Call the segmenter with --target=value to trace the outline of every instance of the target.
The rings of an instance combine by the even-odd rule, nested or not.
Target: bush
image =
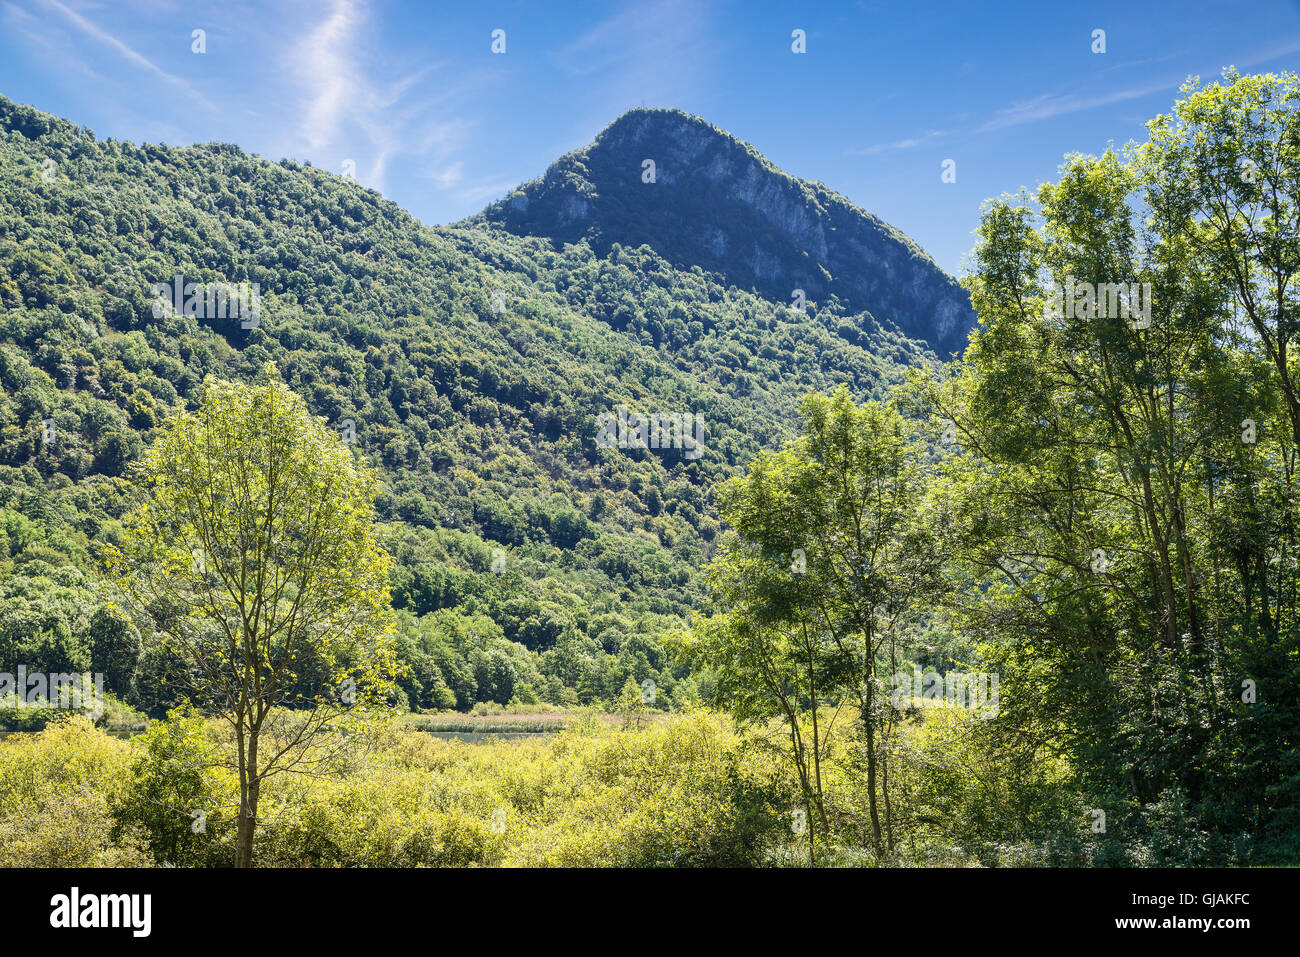
[[[229,769],[212,766],[222,757],[207,722],[184,708],[168,712],[167,720],[155,722],[133,742],[136,755],[130,767],[129,781],[116,808],[117,834],[135,829],[147,833],[152,854],[158,862],[182,866],[225,866],[234,861],[235,816],[238,808],[238,780]]]
[[[72,717],[52,723],[35,735],[15,735],[0,742],[0,867],[73,867],[146,866],[153,863],[144,831],[137,827],[116,827],[110,810],[126,787],[130,769],[131,746],[96,730],[87,718]]]

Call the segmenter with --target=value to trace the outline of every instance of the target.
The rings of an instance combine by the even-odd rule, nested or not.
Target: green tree
[[[272,366],[263,385],[248,386],[211,379],[204,384],[198,409],[169,417],[144,463],[149,501],[129,519],[126,542],[109,552],[110,566],[121,575],[135,611],[196,667],[180,674],[192,701],[226,719],[233,730],[240,795],[235,865],[251,867],[260,790],[267,777],[289,770],[309,771],[326,758],[311,745],[340,713],[389,691],[393,664],[387,554],[374,542],[372,505],[378,482],[324,423],[309,416],[301,399],[275,380]]]
[[[622,716],[624,727],[634,726],[639,730],[647,714],[645,695],[634,677],[629,676],[624,683],[615,703],[615,711]]]
[[[759,456],[747,473],[723,485],[719,492],[721,514],[740,536],[725,543],[709,572],[715,603],[723,610],[696,625],[682,651],[717,671],[720,690],[740,717],[779,715],[785,720],[795,766],[810,806],[808,831],[812,847],[812,811],[828,830],[821,766],[826,729],[821,726],[821,705],[853,701],[859,712],[865,748],[871,843],[880,856],[893,849],[889,794],[888,742],[896,721],[888,695],[881,693],[880,667],[895,666],[898,637],[925,609],[940,587],[938,542],[922,506],[924,446],[897,411],[873,402],[858,407],[843,387],[830,396],[811,395],[801,404],[805,433],[780,451]],[[805,722],[812,740],[804,742]]]
[[[137,828],[148,835],[154,860],[177,866],[216,866],[229,856],[230,833],[227,826],[237,813],[235,780],[204,720],[187,707],[169,711],[166,720],[154,722],[139,739],[140,750],[132,765],[127,785],[114,811],[115,834]]]
[[[981,323],[959,368],[922,388],[940,431],[951,430],[934,497],[954,520],[942,526],[956,558],[949,567],[956,610],[968,633],[992,636],[989,651],[1003,677],[1005,736],[1068,753],[1088,799],[1111,809],[1114,823],[1132,806],[1159,828],[1164,808],[1185,799],[1225,834],[1293,818],[1300,791],[1300,767],[1285,758],[1299,724],[1294,507],[1297,446],[1294,337],[1297,212],[1300,85],[1294,75],[1243,78],[1229,73],[1223,85],[1187,86],[1172,115],[1151,122],[1151,142],[1121,154],[1068,157],[1059,180],[1029,195],[993,200],[983,214],[970,289]]]
[[[120,694],[129,693],[142,650],[141,639],[136,629],[120,610],[110,605],[97,610],[90,620],[88,628],[91,645],[91,660],[93,670],[104,675],[107,686]]]

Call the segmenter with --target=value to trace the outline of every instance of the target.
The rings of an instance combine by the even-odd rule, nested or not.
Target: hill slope
[[[404,690],[412,707],[468,707],[478,700],[608,701],[629,679],[657,681],[665,704],[697,694],[696,679],[668,663],[656,637],[679,626],[701,600],[697,570],[711,552],[718,525],[708,494],[713,484],[792,431],[799,397],[846,382],[858,396],[878,395],[928,350],[862,310],[832,299],[800,313],[696,265],[685,268],[657,249],[514,235],[489,221],[429,229],[371,190],[300,163],[267,161],[225,144],[176,148],[98,140],[85,128],[0,98],[0,670],[106,670],[126,695],[155,712],[171,702],[157,678],[167,661],[120,620],[95,566],[96,542],[117,539],[121,518],[139,499],[129,473],[169,408],[192,401],[204,377],[253,378],[269,360],[316,414],[355,435],[357,451],[383,470],[387,487],[378,504],[387,544],[396,557],[393,600],[403,613]],[[624,404],[634,411],[703,416],[704,453],[597,447],[597,417]],[[181,275],[187,283],[258,283],[262,308],[256,324],[154,309],[153,287]]]

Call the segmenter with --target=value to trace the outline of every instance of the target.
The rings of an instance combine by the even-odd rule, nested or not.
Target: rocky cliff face
[[[649,245],[676,265],[720,272],[733,284],[788,303],[800,288],[811,303],[835,295],[848,307],[927,342],[942,356],[962,350],[975,318],[965,291],[906,236],[821,184],[794,178],[780,171],[753,148],[696,117],[672,110],[634,110],[617,119],[588,147],[558,159],[541,179],[528,183],[475,218],[522,235],[544,236],[565,243],[586,239],[600,253],[616,243],[626,246]]]

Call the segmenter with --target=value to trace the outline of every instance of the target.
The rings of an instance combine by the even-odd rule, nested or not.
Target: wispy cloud
[[[3,22],[6,36],[13,38],[21,37],[26,48],[40,51],[40,60],[49,63],[59,62],[64,69],[73,70],[99,87],[109,84],[109,80],[89,65],[85,58],[74,56],[65,38],[56,37],[41,28],[47,24],[44,20],[10,2],[3,2]]]
[[[695,0],[659,0],[655,2],[631,3],[618,12],[602,20],[550,56],[558,68],[571,77],[600,76],[598,92],[618,99],[621,104],[642,100],[666,103],[689,91],[698,81],[703,68],[717,59],[718,33],[707,28],[708,6]]]
[[[863,148],[852,149],[846,150],[846,155],[857,156],[870,156],[892,151],[910,149],[932,140],[947,137],[950,132],[943,130],[931,130],[918,136],[887,143],[877,144]]]
[[[1300,52],[1300,39],[1292,38],[1274,44],[1258,51],[1234,64],[1239,67],[1251,67]]]
[[[298,142],[288,147],[289,153],[301,150],[332,155],[338,160],[352,159],[365,167],[359,174],[364,183],[382,191],[389,164],[400,157],[415,157],[425,162],[424,175],[440,190],[452,190],[464,180],[464,162],[456,156],[466,145],[471,122],[452,112],[451,102],[475,94],[477,78],[461,76],[455,84],[446,84],[429,93],[424,82],[445,66],[439,62],[424,63],[386,80],[384,74],[393,72],[390,65],[373,63],[366,37],[372,33],[371,12],[362,0],[335,0],[322,19],[290,48],[286,61],[289,78],[299,91],[301,120],[297,128]]]
[[[429,178],[433,180],[436,186],[441,189],[449,189],[460,183],[463,178],[463,162],[457,161],[445,167],[430,169]]]
[[[464,203],[477,205],[486,201],[499,198],[517,187],[519,181],[513,180],[488,183],[459,190],[455,194],[457,199]]]
[[[306,99],[301,134],[311,149],[319,149],[332,142],[337,136],[341,117],[354,112],[360,104],[358,98],[364,95],[364,86],[355,74],[350,56],[351,42],[357,26],[362,20],[359,9],[351,0],[337,0],[330,14],[291,48],[289,60],[306,92]]]
[[[368,18],[368,9],[358,0],[335,0],[323,19],[290,48],[286,60],[288,70],[301,95],[301,121],[298,128],[299,147],[313,153],[338,153],[340,159],[369,164],[360,179],[382,191],[389,160],[401,150],[400,129],[392,120],[391,110],[428,71],[429,67],[411,72],[386,88],[370,79],[375,74],[360,63],[359,38]]]
[[[977,132],[988,132],[1092,109],[1130,100],[1136,100],[1159,93],[1171,94],[1177,91],[1186,78],[1186,73],[1176,77],[1168,76],[1160,81],[1128,86],[1106,92],[1069,92],[1044,94],[1012,104],[978,127]],[[1238,62],[1237,66],[1248,67],[1300,52],[1300,40],[1293,39],[1279,42],[1248,55]],[[1166,61],[1178,54],[1171,54],[1123,63],[1108,71]]]
[[[156,76],[193,99],[208,109],[214,109],[213,105],[184,79],[161,69],[147,58],[139,53],[117,37],[98,26],[57,0],[40,0],[44,5],[54,10],[83,33],[112,48],[131,64]]]
[[[1179,78],[1097,94],[1064,93],[1060,94],[1044,94],[1019,102],[999,111],[997,115],[979,126],[977,132],[988,132],[1023,124],[1052,118],[1177,89],[1183,78]]]

